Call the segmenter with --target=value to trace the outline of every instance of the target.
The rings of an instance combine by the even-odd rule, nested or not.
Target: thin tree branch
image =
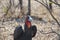
[[[59,6],[60,8],[60,4],[57,3],[53,1],[51,2]]]
[[[37,0],[34,1],[36,1],[44,6],[49,12],[53,19],[57,22],[58,26],[60,26],[60,25],[57,19],[53,16],[52,11],[52,9],[51,11],[49,7],[45,5],[41,2]]]
[[[10,4],[6,12],[6,14],[4,14],[4,18],[8,13],[9,9],[10,9],[12,4],[11,5],[11,0],[10,0],[9,4],[10,2]]]

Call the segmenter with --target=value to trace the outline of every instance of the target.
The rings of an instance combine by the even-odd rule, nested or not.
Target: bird
[[[31,20],[32,22],[32,17],[28,15],[29,16],[26,16],[24,27],[24,30],[23,30],[21,25],[19,25],[19,26],[15,28],[14,33],[14,40],[32,40],[33,36],[34,38],[37,32],[37,28],[36,25],[32,25]]]

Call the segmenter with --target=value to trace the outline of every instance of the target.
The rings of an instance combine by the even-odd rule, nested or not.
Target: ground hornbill
[[[17,26],[14,32],[14,40],[32,40],[32,36],[33,38],[36,34],[37,30],[36,26],[31,24],[31,19],[33,19],[29,16],[27,16],[25,22],[24,29],[23,31],[22,26],[19,25],[18,28]]]

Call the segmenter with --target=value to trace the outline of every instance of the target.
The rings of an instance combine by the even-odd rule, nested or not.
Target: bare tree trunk
[[[31,0],[28,0],[28,11],[27,15],[31,15]]]

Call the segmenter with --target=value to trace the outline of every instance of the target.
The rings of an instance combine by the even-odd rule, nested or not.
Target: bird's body
[[[30,21],[29,21],[27,17],[24,27],[24,31],[22,28],[23,27],[19,25],[18,28],[17,26],[14,32],[14,40],[32,40],[32,36],[33,37],[36,35],[37,29],[35,25],[33,26],[32,26]]]

